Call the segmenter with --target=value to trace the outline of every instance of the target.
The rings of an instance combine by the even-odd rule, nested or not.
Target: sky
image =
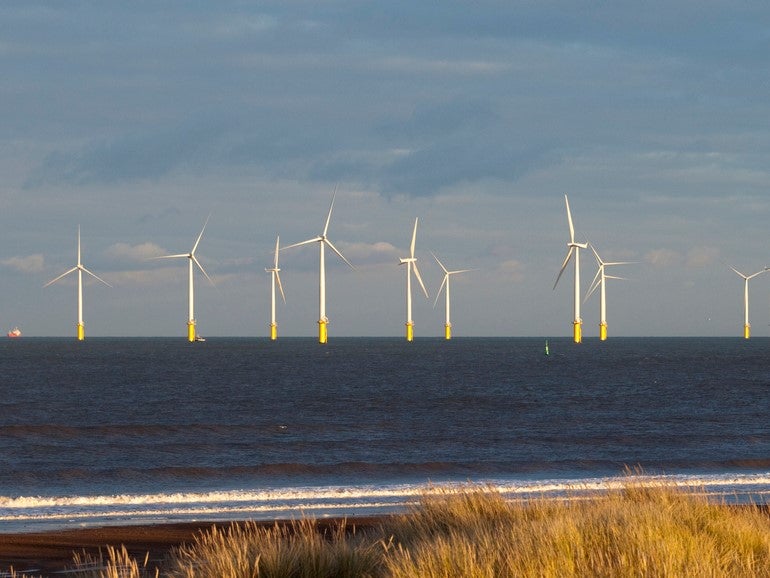
[[[335,187],[337,194],[327,236],[355,267],[354,271],[327,251],[327,309],[330,336],[404,336],[406,271],[398,259],[408,255],[414,218],[419,217],[416,257],[431,298],[414,292],[415,336],[443,336],[443,298],[433,307],[442,274],[431,251],[450,269],[475,269],[452,278],[452,319],[454,336],[572,336],[572,265],[553,290],[569,241],[564,195],[568,194],[578,242],[590,242],[605,261],[634,261],[614,268],[607,289],[609,336],[741,336],[743,321],[743,281],[729,267],[751,274],[770,264],[770,5],[762,2],[691,1],[612,2],[418,1],[113,2],[8,0],[0,8],[0,330],[18,325],[27,336],[74,336],[77,317],[74,275],[45,288],[48,281],[76,264],[77,230],[81,227],[83,264],[113,286],[86,282],[84,314],[87,336],[187,336],[187,268],[183,260],[151,260],[160,255],[188,252],[211,215],[196,254],[214,283],[195,274],[197,332],[205,336],[266,336],[270,312],[270,268],[277,234],[283,246],[320,235]],[[318,252],[316,246],[281,250],[280,265],[286,303],[277,306],[279,336],[316,336],[318,313]],[[750,282],[752,335],[770,336],[770,274]],[[581,306],[585,338],[598,336],[599,306],[596,293]],[[582,295],[597,270],[592,253],[581,253]]]

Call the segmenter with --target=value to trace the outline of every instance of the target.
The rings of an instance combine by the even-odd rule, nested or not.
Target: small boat
[[[198,342],[205,342],[206,340],[205,338],[199,335],[196,335],[195,337],[195,341]]]
[[[21,337],[22,333],[21,331],[18,327],[14,327],[12,330],[8,331],[7,336],[10,338],[17,338]]]

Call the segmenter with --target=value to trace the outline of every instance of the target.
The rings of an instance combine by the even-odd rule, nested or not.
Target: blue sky
[[[75,335],[75,285],[69,280],[44,289],[43,284],[75,264],[76,230],[82,226],[83,263],[114,286],[85,285],[85,318],[87,335],[186,335],[186,270],[183,262],[147,260],[152,256],[189,251],[207,215],[212,215],[197,254],[217,286],[196,278],[196,315],[201,335],[266,335],[269,318],[269,267],[277,234],[285,245],[320,234],[334,187],[340,187],[328,235],[357,271],[328,256],[329,335],[403,335],[405,274],[397,259],[407,254],[414,217],[420,217],[416,254],[432,299],[415,295],[416,336],[442,335],[443,310],[432,303],[442,275],[429,252],[433,250],[450,269],[478,269],[452,279],[454,335],[571,336],[571,273],[552,290],[569,239],[563,196],[568,193],[579,240],[592,242],[605,260],[639,261],[614,272],[629,279],[608,286],[609,334],[614,335],[741,335],[742,281],[727,265],[751,274],[769,264],[770,180],[770,7],[758,2],[610,2],[387,2],[6,2],[0,6],[0,115],[0,231],[0,328],[20,325],[27,335]],[[280,335],[315,335],[317,315],[317,250],[297,247],[280,255],[287,304],[277,307]],[[753,335],[770,335],[770,275],[751,281]],[[583,306],[584,336],[598,335],[598,302],[595,295]],[[584,292],[596,269],[592,257],[583,253]]]

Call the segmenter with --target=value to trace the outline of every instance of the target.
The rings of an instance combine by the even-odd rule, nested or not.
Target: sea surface
[[[324,347],[311,338],[212,338],[192,345],[181,338],[90,338],[85,341],[25,337],[0,343],[0,532],[20,532],[107,524],[339,515],[351,516],[401,511],[427,491],[448,485],[489,484],[511,496],[572,495],[621,483],[627,467],[643,472],[643,478],[701,487],[719,499],[770,503],[770,338],[611,338],[605,342],[589,339],[576,346],[568,338],[549,339],[550,355],[544,355],[545,338],[493,338],[417,339],[411,344],[400,338],[332,338]]]

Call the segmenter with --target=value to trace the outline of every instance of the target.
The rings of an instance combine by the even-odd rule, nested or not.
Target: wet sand
[[[214,526],[227,527],[232,522],[193,522],[166,524],[126,526],[110,526],[34,533],[0,534],[0,577],[5,576],[11,567],[17,572],[30,572],[35,576],[77,576],[77,573],[61,573],[73,567],[73,553],[85,551],[97,555],[100,549],[106,554],[106,546],[124,547],[141,564],[149,553],[149,567],[160,565],[174,547],[194,541],[196,535]],[[358,528],[370,527],[381,524],[383,518],[372,517],[348,518],[348,525]],[[339,519],[323,518],[317,520],[320,527],[339,523]],[[271,521],[262,523],[270,527],[277,522]]]

